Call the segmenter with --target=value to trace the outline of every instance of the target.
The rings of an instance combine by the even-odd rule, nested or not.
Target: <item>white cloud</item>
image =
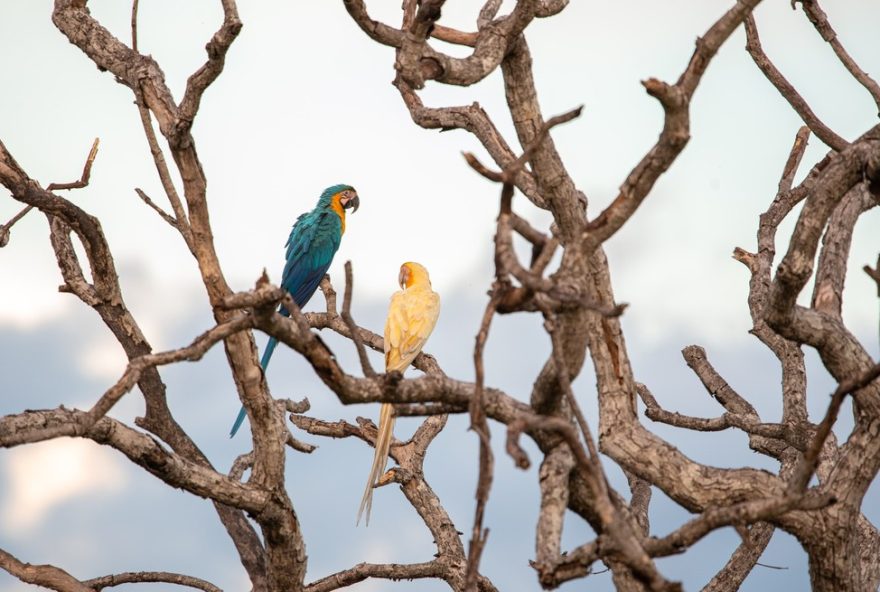
[[[0,324],[13,326],[17,329],[32,329],[48,322],[52,322],[69,314],[72,297],[58,292],[57,287],[60,282],[57,277],[52,275],[51,268],[46,265],[37,264],[30,266],[23,260],[12,256],[0,257],[0,277],[14,282],[15,289],[0,290]],[[0,220],[1,225],[6,220]]]
[[[86,494],[109,494],[118,492],[126,485],[122,468],[94,444],[82,440],[59,439],[53,441],[20,447],[6,452],[3,481],[7,490],[2,497],[7,503],[0,510],[4,525],[12,532],[25,532],[37,526],[58,505],[72,498]]]
[[[79,353],[79,366],[85,375],[90,377],[115,381],[120,377],[125,368],[126,358],[121,347],[113,339],[102,339],[89,344]]]

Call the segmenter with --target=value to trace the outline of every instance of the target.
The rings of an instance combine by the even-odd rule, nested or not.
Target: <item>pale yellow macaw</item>
[[[395,371],[403,373],[424,346],[438,319],[440,308],[440,297],[432,288],[427,270],[419,263],[407,262],[400,266],[399,282],[401,289],[393,294],[390,303],[384,333],[385,373]],[[373,463],[358,513],[357,523],[366,509],[366,524],[369,525],[373,488],[385,471],[390,447],[395,419],[392,404],[382,403]]]

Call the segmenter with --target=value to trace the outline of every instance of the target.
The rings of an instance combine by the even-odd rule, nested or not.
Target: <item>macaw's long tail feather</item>
[[[243,405],[230,431],[229,437],[231,438],[234,437],[246,417],[246,411]]]
[[[261,368],[265,371],[271,358],[274,351],[278,343],[277,339],[274,337],[270,337],[265,349],[263,355],[261,359]]]
[[[375,444],[375,450],[373,462],[360,506],[358,512],[356,524],[359,524],[361,517],[365,512],[365,524],[369,526],[372,500],[373,488],[385,471],[392,438],[395,419],[392,405],[383,403],[381,406],[378,432]]]
[[[261,366],[264,372],[268,364],[276,347],[278,342],[276,338],[270,337],[261,359]],[[231,429],[229,437],[234,437],[246,417],[246,411],[243,405]]]

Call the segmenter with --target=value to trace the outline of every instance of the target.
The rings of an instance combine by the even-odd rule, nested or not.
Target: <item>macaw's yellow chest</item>
[[[332,198],[331,205],[332,210],[339,216],[340,222],[340,233],[344,235],[345,229],[345,211],[341,202],[340,194],[337,194]]]

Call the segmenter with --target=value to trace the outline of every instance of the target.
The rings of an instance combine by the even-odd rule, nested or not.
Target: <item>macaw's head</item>
[[[425,286],[430,288],[431,284],[427,269],[419,263],[411,262],[406,262],[400,266],[399,278],[399,282],[401,289],[406,289],[415,286]]]
[[[351,209],[352,213],[356,212],[359,206],[359,198],[355,189],[349,185],[341,184],[331,186],[324,190],[319,199],[318,203],[318,207],[331,208],[344,219],[344,210]]]

